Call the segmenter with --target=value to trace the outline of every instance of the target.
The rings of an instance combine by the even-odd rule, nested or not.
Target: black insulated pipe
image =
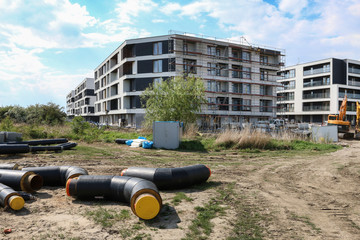
[[[31,192],[29,193],[39,190],[43,185],[43,180],[41,176],[30,171],[25,171],[2,169],[0,169],[0,183],[2,183],[18,191]]]
[[[21,197],[19,193],[18,193],[13,189],[5,185],[0,183],[0,205],[4,207],[10,206],[9,207],[14,210],[18,210],[22,209],[25,203],[24,199]]]
[[[115,142],[119,144],[126,144],[126,141],[130,139],[115,139]]]
[[[8,164],[0,164],[0,169],[6,169],[15,170],[19,169],[19,165],[16,163],[12,163]]]
[[[18,141],[12,142],[7,142],[7,144],[27,144],[31,146],[40,145],[46,145],[59,144],[66,143],[69,141],[65,138],[59,138],[57,139],[50,139],[36,140],[22,141],[16,142]]]
[[[118,176],[105,176],[83,175],[76,178],[72,178],[67,181],[66,188],[67,195],[75,197],[79,199],[93,199],[100,197],[107,199],[130,203],[131,209],[135,215],[142,219],[148,220],[156,217],[160,210],[162,205],[162,200],[157,188],[154,183],[143,179],[137,178]]]
[[[77,146],[77,144],[75,143],[69,142],[67,143],[63,143],[58,145],[50,146],[30,146],[27,144],[0,144],[0,154],[7,154],[26,153],[30,152],[49,151],[57,151],[68,150]]]
[[[132,167],[125,169],[121,172],[121,176],[125,176],[136,177],[144,179],[151,181],[161,190],[167,190],[184,188],[207,181],[211,174],[211,170],[205,165],[201,164],[197,165],[175,168],[152,168],[136,167]]]
[[[0,154],[9,154],[22,153],[26,153],[30,152],[30,148],[28,144],[0,144]]]
[[[43,185],[46,186],[65,186],[66,183],[68,179],[80,176],[81,175],[88,175],[88,172],[84,169],[80,167],[74,166],[49,166],[45,167],[30,167],[24,168],[21,170],[29,171],[33,172],[39,175],[43,178]]]

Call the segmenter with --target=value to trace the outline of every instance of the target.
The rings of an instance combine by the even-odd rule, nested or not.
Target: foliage
[[[37,105],[31,105],[26,108],[19,106],[10,106],[0,107],[0,120],[4,119],[8,116],[16,123],[26,123],[39,125],[40,124],[55,125],[64,123],[66,116],[65,111],[64,113],[63,108],[51,102],[45,105],[35,104]]]
[[[154,83],[143,92],[141,99],[146,110],[145,121],[145,125],[150,126],[155,121],[180,121],[186,124],[196,122],[197,114],[201,110],[201,106],[205,101],[205,88],[202,80],[193,76],[178,76],[169,80],[162,81],[161,83]]]
[[[86,122],[84,118],[81,116],[77,116],[75,117],[74,117],[71,123],[71,128],[73,133],[76,134],[80,135],[84,135],[85,131],[85,130],[90,128],[90,123]]]
[[[14,126],[12,121],[8,115],[6,118],[1,121],[0,126],[0,130],[3,131],[14,131]]]
[[[92,211],[86,211],[86,216],[104,227],[111,227],[115,222],[123,220],[128,219],[130,218],[130,214],[129,211],[124,209],[119,213],[113,210],[109,210],[105,208],[101,207],[99,207],[99,208]]]

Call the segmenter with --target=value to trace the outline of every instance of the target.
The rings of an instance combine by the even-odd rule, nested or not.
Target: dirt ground
[[[258,213],[268,217],[261,223],[263,230],[263,239],[360,239],[360,141],[347,141],[340,143],[347,146],[336,152],[321,155],[305,156],[256,156],[243,155],[239,152],[201,153],[138,149],[116,144],[82,144],[88,149],[102,149],[89,155],[79,155],[77,150],[62,153],[40,154],[28,154],[12,156],[0,156],[0,163],[17,163],[21,166],[75,165],[85,168],[91,175],[119,175],[122,169],[131,166],[164,167],[176,167],[201,163],[207,164],[212,171],[211,181],[215,187],[181,189],[192,201],[181,201],[179,205],[173,204],[172,200],[178,191],[162,191],[161,195],[165,204],[158,217],[150,221],[142,221],[133,215],[128,204],[119,202],[95,201],[80,201],[67,196],[63,187],[44,187],[35,194],[36,200],[27,202],[24,209],[16,212],[9,209],[0,208],[0,239],[155,239],[180,239],[185,237],[196,214],[195,207],[204,205],[210,199],[217,196],[216,185],[234,183],[236,192],[242,196],[246,196],[246,201],[257,208]],[[227,206],[225,214],[218,216],[211,220],[214,225],[212,232],[206,239],[226,239],[230,234],[237,217],[234,213],[234,206]],[[119,212],[125,209],[130,211],[130,218],[115,222],[111,227],[104,227],[87,216],[86,212],[101,208]],[[12,228],[11,234],[4,234],[3,229]]]

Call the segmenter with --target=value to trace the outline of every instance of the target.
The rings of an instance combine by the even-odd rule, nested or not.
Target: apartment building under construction
[[[204,128],[218,128],[226,126],[240,127],[242,123],[271,119],[276,117],[276,89],[278,85],[276,78],[277,73],[284,64],[284,50],[272,48],[256,46],[249,44],[243,39],[239,42],[227,40],[222,40],[185,34],[170,33],[172,34],[161,36],[126,40],[97,67],[94,72],[96,101],[95,102],[95,115],[99,116],[100,123],[114,125],[140,127],[144,118],[145,110],[142,106],[140,100],[141,93],[151,84],[174,76],[191,74],[203,79],[206,91],[207,104],[203,106],[199,118],[199,124]]]

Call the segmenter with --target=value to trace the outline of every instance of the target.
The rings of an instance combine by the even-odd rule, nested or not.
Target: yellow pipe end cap
[[[22,197],[18,196],[14,196],[10,197],[10,198],[8,202],[11,209],[15,210],[19,210],[23,208],[25,203],[24,199]]]
[[[136,215],[142,219],[148,220],[156,217],[160,210],[160,204],[159,202],[153,195],[149,194],[141,194],[136,200],[134,208],[135,208]]]

